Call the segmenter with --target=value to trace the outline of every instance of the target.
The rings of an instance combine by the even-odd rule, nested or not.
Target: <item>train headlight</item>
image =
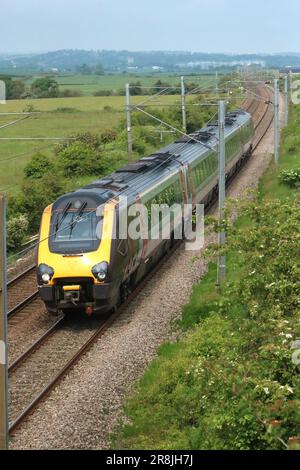
[[[95,278],[100,281],[104,281],[106,279],[108,271],[108,263],[106,262],[102,262],[97,264],[92,268],[92,272]]]
[[[48,273],[44,273],[43,275],[42,273],[42,281],[46,283],[50,281],[50,275]]]
[[[39,284],[47,284],[52,278],[54,274],[54,269],[51,267],[45,264],[40,264],[38,268],[38,280]]]

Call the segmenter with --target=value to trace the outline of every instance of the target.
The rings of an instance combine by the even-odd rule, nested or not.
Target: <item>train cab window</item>
[[[83,210],[80,212],[72,210],[66,212],[60,211],[53,214],[52,218],[51,231],[49,239],[49,247],[51,252],[58,253],[80,253],[94,251],[98,248],[101,239],[102,233],[103,218],[97,216],[95,210]]]

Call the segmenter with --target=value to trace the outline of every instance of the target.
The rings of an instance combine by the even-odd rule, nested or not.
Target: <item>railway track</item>
[[[68,318],[64,317],[59,320],[9,367],[9,383],[10,419],[9,432],[11,436],[14,432],[55,386],[64,378],[67,373],[90,348],[98,340],[152,278],[161,267],[174,253],[182,242],[179,241],[171,248],[154,268],[134,290],[116,312],[102,319],[80,318],[80,329],[74,328],[74,316],[68,323]],[[51,355],[59,356],[60,360],[55,362],[54,369],[52,359],[50,374],[47,365],[46,357],[51,359]],[[34,378],[38,381],[39,390],[32,394],[32,386],[26,387]],[[65,351],[65,345],[72,343],[71,349]],[[31,369],[30,373],[26,372],[28,365]],[[20,381],[24,382],[20,388]],[[85,321],[86,325],[82,325]]]
[[[31,265],[31,266],[20,274],[9,281],[7,285],[8,291],[8,317],[10,318],[23,309],[35,299],[36,299],[38,295],[38,291],[35,286],[36,282],[35,265]]]
[[[74,316],[71,321],[66,317],[60,318],[9,365],[10,402],[10,422],[9,431],[11,436],[59,382],[65,377],[67,373],[104,333],[121,314],[128,305],[152,278],[161,267],[173,254],[182,242],[178,242],[172,248],[136,288],[122,305],[111,315],[104,318],[85,319],[81,318],[79,323],[74,325]],[[253,111],[256,134],[254,149],[258,146],[273,122],[273,109],[263,101],[269,101],[271,96],[271,90],[268,90],[262,100],[248,105]],[[9,290],[19,288],[25,280],[26,287],[28,277],[33,275],[35,267],[32,267],[8,283]],[[37,299],[37,291],[31,290],[31,294],[10,309],[16,313],[22,311]],[[10,312],[10,316],[15,314]]]

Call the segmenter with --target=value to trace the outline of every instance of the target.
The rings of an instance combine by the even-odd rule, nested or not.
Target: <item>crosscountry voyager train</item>
[[[170,246],[171,240],[153,240],[142,237],[136,240],[113,237],[120,215],[120,201],[126,195],[128,208],[137,202],[149,207],[153,204],[193,204],[202,203],[207,205],[217,196],[218,186],[218,155],[216,151],[218,132],[218,123],[213,122],[196,132],[183,137],[153,154],[142,158],[119,169],[113,173],[80,189],[62,196],[44,210],[41,221],[38,249],[37,277],[40,295],[49,313],[70,312],[80,309],[90,316],[93,312],[106,312],[117,307],[144,275],[151,268]],[[251,155],[254,131],[251,115],[241,109],[226,114],[225,127],[226,157],[226,180],[241,166],[244,159]],[[99,206],[103,209],[99,215],[97,210]]]

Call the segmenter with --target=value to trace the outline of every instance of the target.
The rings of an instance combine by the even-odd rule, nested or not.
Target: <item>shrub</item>
[[[300,169],[295,169],[291,170],[284,170],[280,173],[279,178],[280,182],[285,184],[293,188],[295,188],[300,187]]]
[[[57,113],[80,113],[81,111],[81,110],[71,107],[61,107],[57,108],[50,112]]]
[[[111,112],[115,111],[114,108],[108,105],[105,105],[103,109],[105,112]]]
[[[59,152],[58,159],[58,164],[61,169],[64,176],[70,178],[87,175],[101,175],[103,168],[100,151],[95,149],[93,146],[81,141],[75,141]]]
[[[74,143],[78,142],[83,143],[95,150],[100,150],[101,146],[101,139],[99,135],[88,132],[84,132],[86,133],[79,133],[72,136],[70,140],[67,140],[62,143],[59,144],[55,146],[54,152],[57,156],[58,155],[66,149],[73,145]]]
[[[25,215],[18,215],[18,216],[10,218],[7,223],[7,245],[10,250],[14,249],[19,248],[24,240],[28,230],[29,226],[29,221]]]
[[[27,104],[22,111],[23,112],[35,112],[38,110],[33,106],[35,105],[29,104]]]
[[[100,138],[102,143],[105,144],[113,142],[116,140],[118,134],[116,130],[111,128],[108,128],[101,132]]]
[[[22,190],[22,197],[19,199],[18,204],[19,209],[24,213],[28,219],[31,233],[35,233],[38,229],[41,215],[45,207],[56,200],[61,195],[69,191],[71,186],[62,177],[57,174],[51,172],[38,179],[27,179],[23,185]]]
[[[113,91],[111,90],[98,90],[93,93],[93,96],[111,96],[113,95]]]
[[[46,173],[51,172],[54,168],[54,166],[50,159],[46,156],[40,153],[37,153],[37,154],[33,156],[30,162],[25,166],[24,170],[25,178],[29,178],[36,179],[42,178]]]
[[[64,97],[79,97],[83,96],[83,93],[79,90],[70,89],[66,89],[60,92],[59,91],[59,96]]]

